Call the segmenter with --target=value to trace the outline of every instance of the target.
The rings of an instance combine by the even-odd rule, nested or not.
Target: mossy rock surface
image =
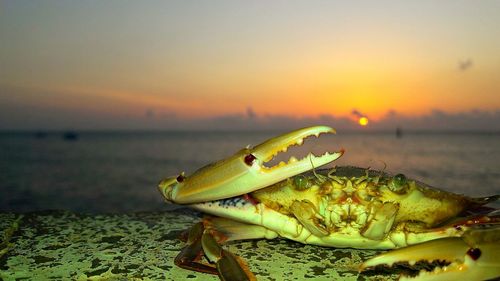
[[[84,215],[63,211],[51,211],[22,214],[0,213],[0,229],[1,245],[6,245],[3,250],[0,246],[0,280],[170,280],[219,280],[216,276],[181,269],[174,265],[173,260],[185,244],[178,239],[179,234],[201,218],[201,214],[185,209],[166,212],[107,215]],[[386,280],[397,276],[358,275],[357,268],[362,261],[378,253],[374,251],[326,248],[302,244],[282,239],[269,240],[237,241],[223,246],[245,259],[259,280]],[[10,237],[1,233],[11,233]]]

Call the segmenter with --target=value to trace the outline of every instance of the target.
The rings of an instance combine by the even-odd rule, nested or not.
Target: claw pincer
[[[263,165],[280,152],[285,151],[292,145],[301,145],[306,137],[315,135],[317,137],[321,134],[327,133],[332,134],[336,132],[331,128],[324,126],[315,126],[294,131],[271,139],[253,148],[248,147],[241,150],[232,156],[201,168],[186,178],[182,172],[180,176],[164,179],[159,185],[159,189],[167,200],[180,204],[204,202],[237,196],[257,190],[296,175],[329,163],[340,157],[343,152],[326,153],[320,157],[311,154],[300,160],[293,157],[286,163],[270,167]]]
[[[486,227],[486,225],[473,227],[465,232],[461,237],[451,237],[443,238],[387,252],[366,261],[360,267],[360,271],[364,271],[378,266],[391,267],[396,264],[407,264],[411,267],[419,262],[432,263],[439,263],[436,267],[431,270],[422,269],[413,277],[402,276],[400,280],[430,281],[461,280],[488,280],[500,276],[500,223]]]

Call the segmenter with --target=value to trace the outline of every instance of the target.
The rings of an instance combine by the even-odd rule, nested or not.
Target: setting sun
[[[358,123],[362,126],[367,126],[368,124],[368,118],[366,117],[360,117],[358,121]]]

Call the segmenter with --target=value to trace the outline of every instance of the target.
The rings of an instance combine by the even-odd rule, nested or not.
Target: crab
[[[285,238],[302,243],[328,247],[367,249],[395,249],[363,262],[359,267],[360,272],[404,264],[409,267],[421,262],[432,264],[432,269],[423,269],[411,278],[422,280],[448,280],[452,278],[479,280],[500,277],[500,213],[484,205],[497,200],[500,196],[473,198],[439,190],[400,174],[392,175],[386,172],[354,167],[338,167],[320,170],[315,169],[340,158],[345,151],[326,152],[318,157],[311,153],[300,160],[292,156],[287,162],[269,165],[275,156],[295,145],[302,145],[304,139],[322,134],[334,134],[335,130],[327,126],[314,126],[290,132],[266,141],[254,147],[246,147],[232,156],[201,168],[188,177],[183,172],[176,176],[163,179],[157,186],[167,202],[185,205],[209,215],[186,232],[183,238],[187,243],[176,258],[174,263],[183,268],[217,275],[223,280],[257,280],[245,261],[222,247],[225,242],[235,240]]]

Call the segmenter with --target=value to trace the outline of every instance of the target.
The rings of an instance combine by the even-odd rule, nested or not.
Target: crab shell
[[[306,137],[336,132],[327,126],[315,126],[294,131],[269,140],[253,148],[247,147],[228,158],[202,168],[186,178],[183,172],[178,177],[167,178],[160,182],[159,189],[167,201],[179,204],[188,204],[190,207],[215,216],[236,221],[233,225],[226,221],[210,226],[223,234],[228,240],[282,237],[303,243],[332,247],[346,247],[372,249],[386,249],[397,248],[441,238],[460,237],[470,228],[467,223],[450,223],[457,216],[467,210],[473,210],[484,204],[496,200],[497,196],[482,198],[471,198],[435,189],[417,181],[409,179],[400,174],[393,176],[383,172],[351,167],[341,167],[304,174],[303,173],[333,161],[343,154],[343,150],[336,152],[327,152],[319,157],[311,154],[301,160],[291,157],[289,161],[270,167],[264,165],[280,152],[284,152],[292,145],[301,145]],[[362,269],[370,268],[374,265],[362,265]],[[380,259],[378,263],[383,264],[386,260]],[[211,261],[218,262],[214,256]]]

